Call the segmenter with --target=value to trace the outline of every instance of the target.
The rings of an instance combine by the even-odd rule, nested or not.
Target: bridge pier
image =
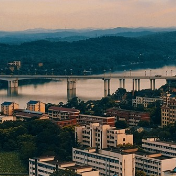
[[[153,79],[153,90],[155,90],[155,79]]]
[[[119,87],[122,88],[122,79],[119,79]]]
[[[150,88],[151,90],[155,90],[155,79],[150,79]]]
[[[18,88],[17,87],[13,88],[15,87],[8,87],[7,92],[7,96],[17,96],[18,94]]]
[[[125,79],[123,79],[123,87],[125,90]]]
[[[137,79],[135,79],[135,91],[137,91]]]
[[[132,94],[134,97],[134,80],[133,78],[132,89]]]
[[[69,100],[75,97],[76,97],[76,79],[67,79],[67,99]]]
[[[150,79],[150,87],[151,91],[153,86],[152,85],[152,79]]]
[[[8,87],[14,88],[18,88],[18,80],[16,79],[14,80],[9,80],[8,83]]]
[[[110,94],[110,79],[104,79],[104,97],[111,95]]]
[[[138,91],[140,91],[140,79],[138,79]]]
[[[110,79],[108,79],[108,97],[110,94]]]

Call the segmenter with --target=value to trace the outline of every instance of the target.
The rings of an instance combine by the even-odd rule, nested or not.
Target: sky
[[[176,26],[176,0],[0,0],[0,31],[14,31],[30,29],[38,28],[53,29],[71,29],[94,28],[104,28],[127,27],[171,27]]]

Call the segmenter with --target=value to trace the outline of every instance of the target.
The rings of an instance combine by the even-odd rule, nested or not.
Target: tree
[[[127,121],[123,121],[119,120],[115,123],[115,127],[117,128],[124,129],[128,127],[127,123],[125,122]]]
[[[68,169],[62,170],[63,169],[58,169],[58,171],[56,171],[49,176],[77,176],[77,174],[73,171]]]
[[[136,170],[135,172],[135,176],[146,176],[145,172],[143,171]]]

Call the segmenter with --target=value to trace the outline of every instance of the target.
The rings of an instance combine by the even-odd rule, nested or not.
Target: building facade
[[[9,116],[13,115],[13,112],[14,110],[19,108],[19,105],[17,103],[13,102],[5,102],[1,104],[1,110],[2,114]]]
[[[95,170],[93,170],[91,166],[85,165],[76,165],[76,163],[74,162],[61,162],[63,163],[54,160],[54,157],[45,157],[43,158],[29,159],[29,176],[35,176],[33,175],[42,176],[50,176],[54,171],[58,170],[63,170],[67,169],[71,170],[76,173],[77,173],[78,176],[99,176],[99,171]]]
[[[27,110],[33,111],[37,111],[40,112],[45,113],[45,103],[40,102],[42,101],[37,101],[31,100],[27,103]]]
[[[150,122],[150,117],[149,113],[145,112],[141,112],[137,111],[128,110],[117,108],[111,108],[106,110],[107,116],[115,116],[117,122],[119,120],[123,121],[127,121],[125,122],[130,126],[137,126],[140,121],[146,121]]]
[[[125,129],[117,129],[114,127],[110,127],[110,125],[102,125],[99,123],[91,123],[86,125],[75,127],[75,137],[77,138],[78,142],[82,144],[83,146],[92,147],[97,147],[100,149],[111,147],[116,147],[121,144],[122,145],[128,144],[132,144],[133,146],[133,135],[129,134],[125,134]]]
[[[160,153],[155,153],[139,152],[135,152],[135,166],[136,170],[141,170],[145,172],[148,176],[154,175],[159,176],[164,176],[164,171],[171,170],[169,169],[174,169],[176,165],[176,158],[173,158],[161,155]]]
[[[148,138],[146,139],[142,139],[142,146],[144,150],[151,152],[156,152],[160,153],[165,156],[172,157],[176,157],[176,143],[170,142],[160,141],[159,139],[155,138]]]
[[[25,121],[38,119],[43,120],[49,119],[49,116],[48,115],[41,112],[35,111],[26,110],[22,109],[18,109],[14,110],[14,112],[13,116],[14,116],[16,120]]]
[[[80,111],[76,109],[68,108],[59,107],[55,106],[52,106],[48,108],[48,114],[50,118],[54,120],[59,120],[57,121],[61,120],[76,119],[78,118]]]
[[[99,170],[100,174],[100,176],[116,176],[114,175],[123,176],[135,176],[135,154],[131,154],[125,153],[122,151],[110,149],[96,151],[95,149],[90,149],[92,148],[87,149],[83,149],[73,148],[72,155],[72,160],[76,162],[78,164],[83,164],[92,166],[94,169]]]
[[[157,101],[159,101],[161,104],[163,101],[163,99],[159,97],[152,97],[154,98],[146,97],[142,97],[136,96],[136,99],[132,99],[132,106],[137,107],[139,105],[143,105],[144,107],[148,107],[148,105],[153,103]]]
[[[165,97],[166,101],[165,102],[161,108],[161,123],[162,127],[166,126],[170,124],[174,124],[176,121],[176,97],[174,96],[170,96],[172,95]]]

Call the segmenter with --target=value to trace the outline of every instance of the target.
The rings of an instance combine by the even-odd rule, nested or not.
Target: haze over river
[[[45,103],[53,103],[57,104],[60,102],[64,102],[64,104],[67,100],[67,84],[66,80],[62,81],[52,81],[48,83],[33,85],[19,86],[18,89],[18,94],[14,95],[8,95],[7,93],[7,89],[1,89],[0,92],[0,103],[3,103],[5,101],[14,101],[14,102],[18,103],[20,108],[26,108],[26,103],[30,100],[39,100]],[[82,100],[97,100],[102,98],[104,94],[104,84],[103,80],[89,79],[91,80],[77,80],[76,85],[76,91],[77,97]],[[162,75],[175,76],[176,74],[176,67],[174,66],[166,66],[162,68],[152,69],[129,70],[121,72],[111,73],[105,73],[105,77],[107,75],[109,76],[115,74],[131,75],[136,75],[145,76],[145,73],[147,76],[152,75]],[[119,80],[117,79],[111,79],[111,94],[115,92],[119,87]],[[141,89],[145,89],[150,88],[150,84],[149,80],[141,80]],[[128,92],[132,90],[132,80],[126,80],[126,84],[125,86]],[[164,80],[156,80],[156,88],[158,88],[166,83],[166,81]]]

